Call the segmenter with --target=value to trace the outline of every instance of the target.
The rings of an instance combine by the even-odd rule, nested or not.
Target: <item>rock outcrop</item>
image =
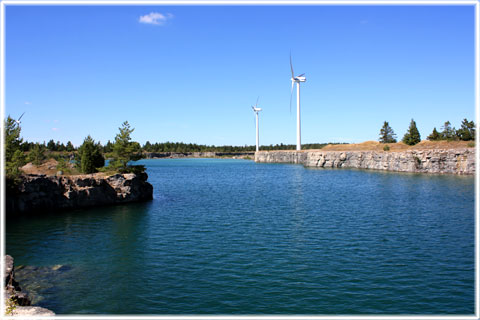
[[[23,292],[19,284],[15,279],[14,259],[7,254],[4,259],[5,264],[4,285],[4,295],[6,306],[6,315],[15,316],[31,317],[32,316],[53,316],[56,314],[48,309],[36,306],[31,306],[31,302],[27,295]]]
[[[399,152],[357,151],[263,151],[255,153],[255,162],[278,163],[291,163],[302,164],[308,167],[335,168],[354,168],[384,170],[402,172],[435,173],[441,173],[465,175],[473,175],[475,172],[475,148],[464,148],[462,149],[444,149],[422,150],[411,150]]]
[[[96,206],[108,205],[131,202],[136,202],[150,200],[153,198],[153,188],[151,184],[146,181],[148,177],[146,173],[140,174],[128,173],[130,174],[117,174],[110,176],[105,176],[101,174],[95,174],[68,176],[26,175],[22,176],[22,180],[15,192],[9,192],[7,195],[7,214],[15,213],[26,213],[36,211],[51,211]]]

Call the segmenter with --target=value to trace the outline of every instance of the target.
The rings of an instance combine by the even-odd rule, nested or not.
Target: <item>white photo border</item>
[[[480,137],[479,126],[480,114],[479,110],[480,102],[479,86],[480,82],[480,46],[479,42],[480,28],[479,16],[480,14],[479,1],[473,0],[345,0],[231,0],[102,0],[0,0],[0,110],[2,117],[0,128],[0,167],[1,171],[0,188],[1,193],[0,202],[0,256],[0,271],[1,279],[4,279],[5,249],[5,182],[4,171],[5,167],[4,132],[5,106],[5,11],[7,5],[93,5],[130,5],[134,6],[151,5],[223,5],[227,6],[240,5],[298,6],[309,5],[356,5],[360,6],[369,5],[381,5],[410,6],[418,5],[439,6],[459,5],[474,6],[475,10],[475,31],[474,35],[475,53],[475,72],[474,76],[475,96],[476,143],[476,153],[475,158],[476,164],[480,163],[479,145]],[[479,246],[480,234],[480,221],[479,216],[480,204],[478,200],[480,196],[480,177],[477,166],[475,174],[475,313],[471,315],[366,315],[117,315],[111,316],[89,315],[57,315],[53,317],[43,316],[35,316],[36,319],[126,319],[152,320],[154,319],[171,320],[183,319],[188,320],[228,320],[232,319],[245,320],[289,320],[293,319],[304,320],[326,320],[330,319],[339,320],[391,320],[414,319],[437,320],[472,320],[480,318],[480,276],[479,272],[480,256]],[[5,298],[3,292],[0,296],[0,309],[1,315],[5,315]],[[31,319],[31,317],[9,316],[4,316],[3,319]]]

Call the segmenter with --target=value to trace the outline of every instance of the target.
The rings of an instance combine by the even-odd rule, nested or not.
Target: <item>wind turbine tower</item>
[[[296,150],[301,150],[301,131],[300,110],[300,83],[306,81],[305,73],[299,75],[295,77],[294,75],[294,71],[292,63],[292,58],[290,54],[290,63],[292,78],[291,77],[292,85],[291,89],[290,106],[290,110],[291,108],[291,103],[293,92],[294,85],[296,82],[297,86],[297,141]]]
[[[258,99],[257,97],[257,101],[254,107],[253,105],[252,108],[254,112],[256,115],[256,150],[258,153],[259,149],[259,113],[262,109],[257,107],[258,103]]]

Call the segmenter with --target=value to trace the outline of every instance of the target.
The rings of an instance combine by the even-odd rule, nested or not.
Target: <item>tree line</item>
[[[58,163],[57,169],[62,170],[68,170],[69,166],[68,163],[73,159],[73,163],[80,173],[94,173],[100,171],[125,173],[130,172],[139,173],[145,170],[144,166],[130,165],[129,162],[141,159],[141,150],[138,142],[131,141],[131,134],[134,130],[127,121],[123,123],[111,146],[111,153],[105,154],[103,146],[89,135],[84,140],[81,146],[75,149],[69,141],[67,145],[62,147],[62,144],[51,141],[46,145],[45,144],[24,142],[20,135],[21,131],[20,122],[15,120],[8,116],[5,122],[5,173],[8,181],[18,182],[20,174],[20,167],[31,161],[35,165],[41,165],[46,158],[47,149],[53,157],[51,151],[66,151],[67,153],[57,153],[55,156]],[[105,165],[105,158],[108,157],[108,165]]]
[[[226,152],[224,153],[233,152],[254,152],[256,148],[255,145],[246,146],[233,146],[229,145],[217,146],[200,145],[191,143],[187,144],[182,142],[177,142],[151,143],[148,141],[142,146],[141,150],[145,152],[176,152],[180,153],[191,152]],[[295,150],[297,145],[291,144],[281,144],[261,145],[260,150]],[[302,144],[302,149],[319,149],[328,144],[326,143],[314,143],[310,144]]]
[[[29,161],[38,166],[46,159],[48,152],[50,156],[56,157],[58,164],[57,168],[61,170],[68,170],[68,163],[72,161],[80,173],[92,173],[100,171],[133,172],[140,172],[144,171],[144,166],[130,166],[129,162],[141,159],[144,152],[254,152],[256,146],[234,146],[228,145],[220,146],[175,142],[153,143],[148,141],[142,146],[137,142],[131,140],[131,134],[134,130],[127,121],[123,122],[113,142],[109,141],[104,145],[94,140],[90,135],[85,138],[82,144],[76,149],[69,140],[66,145],[52,139],[44,144],[25,141],[20,136],[21,131],[20,122],[15,120],[8,116],[5,122],[5,171],[7,177],[16,178],[20,175],[20,168]],[[464,118],[459,129],[455,129],[447,120],[438,132],[435,127],[427,139],[433,141],[445,140],[450,141],[460,140],[465,141],[475,141],[475,123]],[[408,145],[414,145],[422,141],[414,119],[412,119],[408,129],[401,141]],[[379,135],[379,141],[386,144],[397,142],[396,134],[385,120]],[[261,146],[260,150],[296,150],[296,144],[280,144]],[[320,149],[329,143],[302,144],[302,149]],[[110,160],[105,167],[105,159]]]
[[[179,153],[196,152],[218,152],[222,153],[237,152],[254,152],[256,148],[255,145],[236,146],[228,145],[219,146],[209,145],[201,145],[193,143],[173,142],[152,143],[148,140],[142,147],[138,142],[132,141],[137,151],[144,152],[175,152]],[[52,138],[48,143],[36,143],[25,141],[20,144],[20,150],[26,152],[31,152],[34,150],[41,150],[53,152],[73,152],[78,151],[69,140],[66,145],[65,145],[59,141],[55,142]],[[261,145],[259,150],[296,150],[296,144],[280,144]],[[114,144],[109,140],[103,145],[99,142],[96,143],[103,154],[108,154],[113,152]],[[318,149],[322,148],[328,144],[338,144],[329,142],[330,143],[318,143],[302,144],[302,149]]]
[[[450,141],[475,141],[475,125],[473,121],[469,121],[465,118],[462,122],[460,128],[456,129],[451,125],[450,121],[446,121],[442,127],[440,132],[438,132],[435,126],[431,134],[427,136],[427,140],[434,141],[439,141],[443,140]],[[416,125],[416,122],[412,119],[408,128],[402,139],[402,142],[408,145],[415,145],[421,141],[421,137]],[[386,120],[384,123],[380,131],[379,138],[379,142],[384,143],[397,143],[396,135]]]

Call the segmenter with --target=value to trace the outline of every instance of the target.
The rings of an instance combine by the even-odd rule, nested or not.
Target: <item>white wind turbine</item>
[[[300,82],[305,82],[306,80],[305,73],[301,74],[300,75],[295,77],[292,62],[291,53],[290,56],[290,64],[292,76],[291,80],[292,82],[290,101],[290,109],[291,111],[291,106],[293,91],[294,85],[296,82],[297,86],[297,141],[296,150],[301,150],[301,133],[300,112]]]
[[[257,107],[259,98],[258,96],[255,106],[252,106],[252,108],[254,112],[256,115],[256,150],[258,153],[259,149],[259,113],[262,109]]]
[[[14,121],[18,124],[16,125],[20,125],[21,121],[20,121],[23,116],[25,113],[24,111],[22,114],[22,115],[18,118],[19,119]]]

